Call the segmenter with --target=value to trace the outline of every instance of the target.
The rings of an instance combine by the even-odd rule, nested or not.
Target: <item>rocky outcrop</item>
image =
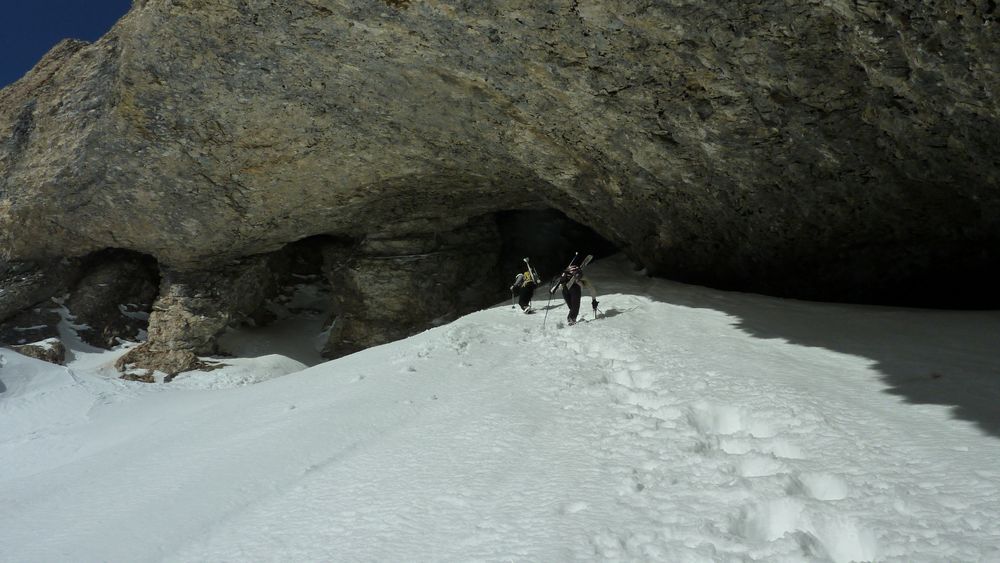
[[[65,316],[83,342],[109,350],[123,340],[138,341],[146,328],[151,303],[156,296],[156,280],[158,276],[155,261],[149,258],[121,252],[101,252],[82,260],[64,260],[41,264],[7,264],[7,270],[0,282],[0,345],[18,345],[61,338],[59,325]]]
[[[141,370],[160,371],[168,375],[206,366],[197,356],[216,352],[216,337],[229,325],[247,317],[259,308],[266,297],[275,291],[273,270],[271,264],[272,256],[252,256],[211,270],[193,271],[164,271],[158,296],[149,319],[148,340],[119,358],[118,367],[123,370]]]
[[[0,260],[0,321],[4,321],[32,307],[38,307],[50,304],[51,297],[61,297],[68,292],[80,275],[80,266],[77,261],[60,259],[43,262],[13,262]]]
[[[28,308],[4,320],[0,325],[0,346],[11,346],[22,345],[61,337],[58,328],[61,317],[57,309],[58,305],[53,302],[43,303]]]
[[[0,262],[0,346],[8,346],[30,356],[56,363],[63,363],[64,351],[61,342],[57,348],[39,343],[57,341],[60,336],[58,327],[62,318],[59,312],[59,304],[54,301],[66,296],[80,275],[81,267],[78,261],[61,259],[42,262]]]
[[[66,351],[64,346],[60,340],[56,338],[52,338],[32,343],[10,346],[13,350],[23,355],[58,365],[64,365],[66,357]]]
[[[513,212],[500,217],[485,215],[451,231],[395,237],[374,234],[359,240],[333,237],[315,237],[266,255],[255,256],[212,269],[165,272],[149,324],[149,340],[121,357],[117,365],[133,379],[146,381],[156,370],[169,376],[192,369],[208,369],[214,365],[198,357],[216,353],[218,337],[230,326],[267,324],[276,318],[270,308],[288,298],[283,292],[305,280],[312,284],[325,280],[334,315],[328,320],[323,356],[333,358],[403,338],[505,298],[506,279],[524,265],[520,258],[530,250],[541,252],[541,268],[553,274],[559,267],[549,257],[561,260],[574,245],[602,250],[601,239],[585,228],[554,212]]]
[[[1000,255],[1000,82],[997,2],[989,0],[960,3],[717,1],[561,0],[531,3],[508,1],[142,0],[102,39],[91,45],[65,41],[22,80],[0,91],[0,246],[8,260],[49,260],[117,247],[148,254],[173,272],[202,272],[318,234],[354,240],[418,240],[462,228],[470,219],[508,210],[554,208],[596,231],[655,274],[718,286],[810,298],[971,305],[997,304]]]

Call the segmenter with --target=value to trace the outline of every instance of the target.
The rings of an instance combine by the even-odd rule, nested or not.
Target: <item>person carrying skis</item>
[[[596,290],[592,283],[584,277],[581,267],[576,265],[571,265],[565,269],[550,290],[550,294],[555,292],[556,288],[562,287],[562,295],[569,309],[567,320],[568,324],[572,325],[576,323],[580,307],[583,287],[587,288],[591,296],[591,304],[596,313],[598,303],[596,295]]]
[[[534,312],[530,304],[535,289],[540,283],[540,279],[537,273],[529,263],[528,258],[523,258],[527,268],[523,273],[518,273],[515,278],[514,283],[510,288],[512,295],[517,291],[518,297],[518,305],[525,314],[529,314]]]

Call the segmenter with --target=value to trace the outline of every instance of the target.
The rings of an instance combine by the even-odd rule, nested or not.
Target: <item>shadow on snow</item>
[[[793,344],[814,347],[871,359],[887,388],[886,392],[900,396],[908,403],[949,406],[955,418],[972,422],[989,435],[1000,436],[1000,311],[955,311],[809,302],[730,292],[676,283],[634,274],[619,287],[622,292],[639,292],[659,301],[689,307],[717,310],[737,318],[736,327],[757,338],[785,340]],[[598,290],[619,290],[613,282],[603,289],[599,280]],[[629,267],[623,258],[614,257],[624,263],[618,270],[626,273]],[[606,317],[628,312],[608,309]]]

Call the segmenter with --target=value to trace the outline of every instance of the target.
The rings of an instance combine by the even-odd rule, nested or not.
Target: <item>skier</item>
[[[527,268],[523,273],[518,273],[515,278],[514,283],[510,288],[513,297],[515,290],[518,294],[518,305],[525,314],[529,314],[534,312],[530,304],[532,298],[536,287],[540,284],[540,279],[537,273],[530,264],[528,258],[523,258]]]
[[[572,265],[565,269],[550,290],[550,294],[555,292],[558,287],[562,286],[562,295],[569,309],[567,320],[568,324],[572,325],[576,323],[580,307],[582,294],[582,287],[586,287],[592,297],[591,304],[596,313],[597,307],[599,303],[596,296],[596,290],[592,283],[584,277],[580,266]]]

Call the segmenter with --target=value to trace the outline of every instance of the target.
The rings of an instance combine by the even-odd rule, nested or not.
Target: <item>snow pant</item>
[[[519,291],[518,303],[521,309],[524,310],[528,307],[533,296],[535,289],[538,285],[533,282],[523,284]]]
[[[574,284],[569,288],[563,288],[562,295],[569,309],[567,320],[572,323],[576,322],[580,307],[582,291],[580,284]]]

